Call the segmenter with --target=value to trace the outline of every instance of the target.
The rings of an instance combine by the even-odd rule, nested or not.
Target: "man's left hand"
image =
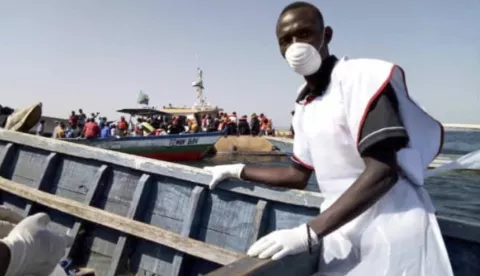
[[[257,257],[261,259],[271,258],[273,260],[278,260],[289,255],[293,255],[307,251],[309,248],[307,231],[310,231],[311,246],[318,244],[318,239],[316,233],[309,227],[305,223],[295,228],[275,231],[260,239],[250,247],[247,253],[250,257]]]
[[[20,221],[24,219],[24,217],[10,208],[4,205],[0,205],[0,239],[6,237],[10,232]]]

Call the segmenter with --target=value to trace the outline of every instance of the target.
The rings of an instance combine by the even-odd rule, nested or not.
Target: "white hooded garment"
[[[297,104],[293,124],[295,130],[294,159],[306,166],[315,169],[316,176],[320,191],[328,198],[322,203],[321,210],[326,210],[345,190],[349,188],[363,171],[365,167],[357,148],[364,121],[371,104],[379,97],[385,86],[389,83],[395,91],[399,104],[400,117],[409,136],[409,145],[397,153],[398,164],[401,168],[400,178],[396,185],[382,198],[364,213],[334,232],[324,237],[319,275],[437,276],[449,276],[453,274],[447,253],[434,212],[434,208],[429,196],[423,187],[425,171],[440,151],[443,143],[443,130],[441,125],[410,99],[405,82],[404,72],[401,68],[391,63],[379,60],[365,59],[349,60],[345,58],[338,61],[331,75],[331,82],[324,95],[315,99],[307,105]]]

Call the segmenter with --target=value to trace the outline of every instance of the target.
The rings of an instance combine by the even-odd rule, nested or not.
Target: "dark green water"
[[[480,223],[480,171],[475,172],[471,171],[467,172],[457,172],[445,173],[439,176],[429,178],[426,183],[426,187],[432,197],[439,214],[444,216],[462,219],[468,221]],[[447,131],[445,137],[445,141],[443,153],[452,154],[465,154],[475,150],[480,149],[480,131]],[[200,167],[204,166],[234,163],[238,163],[255,164],[265,166],[288,166],[291,160],[287,157],[278,157],[262,156],[258,157],[246,156],[227,156],[223,155],[196,163],[186,163],[189,165]],[[308,190],[317,191],[316,182],[314,176],[309,180]]]

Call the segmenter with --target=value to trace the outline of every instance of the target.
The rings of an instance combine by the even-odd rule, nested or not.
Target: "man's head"
[[[294,2],[283,9],[279,17],[276,27],[276,34],[282,56],[284,56],[289,46],[296,42],[308,43],[318,50],[323,60],[329,56],[328,45],[332,38],[333,32],[329,26],[325,27],[323,17],[319,9],[312,4],[305,2]]]

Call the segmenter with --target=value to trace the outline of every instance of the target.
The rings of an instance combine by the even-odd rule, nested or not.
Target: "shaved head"
[[[283,15],[292,10],[294,10],[300,8],[304,8],[309,9],[316,14],[318,21],[318,23],[322,25],[323,28],[324,23],[323,16],[318,8],[314,5],[310,3],[301,1],[297,1],[290,4],[285,7],[281,12],[279,16],[279,20]]]
[[[328,50],[328,44],[332,37],[333,32],[331,28],[324,26],[324,19],[319,9],[313,4],[306,2],[294,2],[285,7],[281,12],[278,19],[276,27],[276,33],[282,56],[285,56],[286,49],[292,44],[298,42],[308,43],[317,49],[322,57],[325,58],[329,55]]]

